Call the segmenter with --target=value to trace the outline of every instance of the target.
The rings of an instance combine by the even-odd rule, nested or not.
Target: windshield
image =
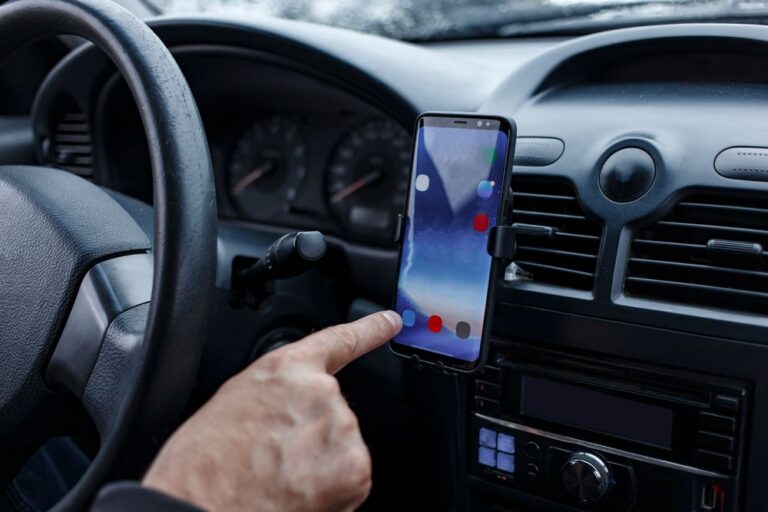
[[[657,0],[649,1],[627,0],[142,0],[152,5],[160,12],[171,13],[205,12],[210,13],[234,13],[240,15],[265,15],[330,25],[407,40],[439,40],[514,36],[519,35],[584,33],[610,28],[647,24],[673,22],[736,21],[761,23],[768,19],[768,0]]]

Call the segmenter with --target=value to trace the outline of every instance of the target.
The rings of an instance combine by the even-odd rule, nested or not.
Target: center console
[[[474,482],[495,488],[499,493],[532,498],[531,502],[547,502],[547,510],[636,511],[735,511],[739,502],[740,474],[750,390],[746,383],[612,361],[601,360],[515,345],[492,353],[488,366],[471,381],[471,402],[469,471]]]

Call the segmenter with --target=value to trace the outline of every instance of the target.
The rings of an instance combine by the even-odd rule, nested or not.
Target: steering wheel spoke
[[[115,319],[127,311],[150,301],[152,284],[152,258],[150,254],[142,253],[112,258],[99,263],[89,270],[82,281],[62,333],[51,357],[46,373],[46,381],[52,388],[62,388],[78,398],[82,397],[106,340],[106,336]]]

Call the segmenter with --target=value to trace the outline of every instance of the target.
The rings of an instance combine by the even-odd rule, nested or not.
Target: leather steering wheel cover
[[[207,318],[212,300],[216,251],[216,208],[210,157],[202,123],[193,97],[184,77],[169,51],[152,31],[132,14],[113,2],[94,0],[11,0],[0,6],[0,58],[23,44],[54,35],[69,34],[85,37],[105,52],[117,67],[126,81],[139,108],[149,145],[153,175],[155,216],[154,275],[151,304],[144,336],[142,363],[136,388],[120,413],[119,428],[107,436],[96,459],[74,491],[56,509],[81,510],[117,462],[128,435],[137,436],[168,426],[180,413],[196,373],[207,329]]]

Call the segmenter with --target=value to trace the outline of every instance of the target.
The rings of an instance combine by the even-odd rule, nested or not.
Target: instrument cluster
[[[397,214],[404,211],[412,143],[411,136],[402,126],[387,118],[358,114],[271,114],[262,116],[235,131],[223,162],[220,197],[224,205],[223,215],[248,221],[285,226],[322,229],[352,240],[385,243],[391,240]]]

